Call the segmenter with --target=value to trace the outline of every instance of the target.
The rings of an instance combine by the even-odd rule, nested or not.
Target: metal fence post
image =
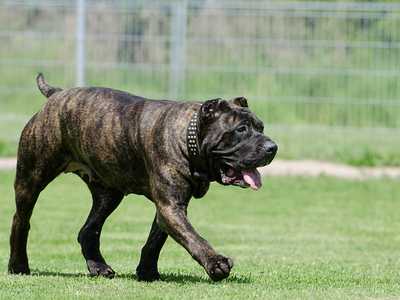
[[[169,91],[169,96],[173,99],[183,96],[185,83],[186,59],[186,38],[187,16],[187,0],[182,0],[171,3],[171,16],[170,39],[170,47],[169,51],[170,59],[170,63]]]
[[[86,27],[85,8],[85,0],[76,0],[76,18],[77,22],[76,27],[76,85],[81,86],[85,85],[85,31]]]

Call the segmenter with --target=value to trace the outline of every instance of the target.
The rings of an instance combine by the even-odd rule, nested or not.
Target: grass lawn
[[[234,258],[235,266],[229,279],[218,283],[211,282],[202,269],[181,247],[169,239],[161,255],[159,266],[163,281],[149,284],[136,281],[133,272],[139,259],[140,249],[146,238],[154,212],[153,205],[142,197],[129,196],[109,219],[103,230],[102,243],[103,254],[119,275],[113,280],[86,277],[86,268],[75,238],[89,210],[91,201],[85,186],[73,175],[62,175],[42,193],[32,218],[29,253],[32,276],[7,275],[8,241],[11,217],[14,210],[14,204],[12,187],[13,172],[1,172],[0,177],[0,205],[2,213],[0,220],[0,299],[60,299],[78,297],[83,298],[190,299],[362,299],[370,298],[391,299],[400,297],[400,200],[400,186],[398,181],[380,180],[353,182],[327,178],[266,178],[263,189],[258,192],[214,185],[206,198],[192,201],[189,212],[193,224],[220,252]]]

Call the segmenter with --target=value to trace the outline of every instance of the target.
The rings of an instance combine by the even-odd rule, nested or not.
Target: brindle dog
[[[225,185],[230,184],[257,189],[261,186],[260,174],[255,169],[271,162],[277,152],[277,145],[263,134],[263,124],[249,109],[245,98],[239,97],[232,100],[213,99],[203,103],[150,100],[124,92],[107,88],[81,88],[63,89],[52,87],[45,82],[40,73],[37,78],[38,89],[49,99],[42,109],[32,117],[23,130],[19,144],[15,184],[16,210],[13,220],[10,241],[11,251],[8,268],[10,273],[30,274],[26,248],[31,215],[40,192],[62,172],[72,172],[78,175],[87,185],[92,195],[93,203],[88,218],[77,236],[90,274],[112,277],[116,274],[106,262],[99,249],[101,229],[106,219],[118,206],[125,195],[132,193],[144,195],[155,204],[156,214],[146,243],[142,249],[140,261],[136,273],[139,280],[153,281],[160,278],[157,265],[160,252],[168,236],[183,246],[206,271],[212,280],[217,281],[228,277],[233,264],[232,260],[217,253],[206,240],[197,233],[188,220],[187,209],[191,197],[199,198],[205,195],[212,180]]]

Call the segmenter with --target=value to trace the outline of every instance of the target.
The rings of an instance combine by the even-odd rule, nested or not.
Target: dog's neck
[[[202,152],[200,147],[199,132],[200,127],[199,116],[199,112],[195,111],[193,114],[188,124],[186,137],[187,147],[188,154],[191,174],[195,179],[199,179],[205,181],[211,181],[211,179],[208,170],[207,162]]]

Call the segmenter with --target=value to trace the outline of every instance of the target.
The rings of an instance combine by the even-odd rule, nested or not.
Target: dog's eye
[[[236,129],[237,132],[242,133],[246,132],[248,130],[248,126],[246,125],[242,125],[237,128]]]

